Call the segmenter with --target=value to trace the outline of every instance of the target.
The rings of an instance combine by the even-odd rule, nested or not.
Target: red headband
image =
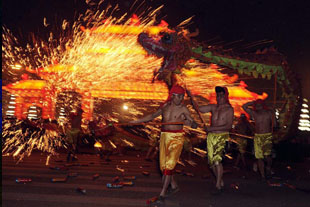
[[[166,101],[162,104],[160,105],[162,106],[166,103],[170,101],[171,101],[172,94],[183,94],[184,96],[185,92],[185,89],[182,87],[178,85],[172,85],[174,86],[170,89],[168,97]]]
[[[175,85],[170,89],[167,101],[170,101],[171,99],[172,94],[183,94],[184,96],[185,92],[185,89],[182,87],[178,85]]]

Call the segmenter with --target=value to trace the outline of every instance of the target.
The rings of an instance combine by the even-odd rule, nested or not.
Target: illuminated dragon
[[[160,33],[159,37],[155,38],[150,37],[147,33],[142,33],[138,35],[138,43],[141,44],[144,49],[150,54],[154,55],[158,57],[163,57],[163,61],[160,69],[154,72],[154,76],[153,83],[155,79],[162,80],[167,84],[169,88],[174,84],[175,80],[175,74],[181,74],[181,69],[185,64],[191,57],[191,49],[189,41],[184,38],[184,36],[179,33],[175,32],[170,33],[166,32],[162,32],[164,33]]]

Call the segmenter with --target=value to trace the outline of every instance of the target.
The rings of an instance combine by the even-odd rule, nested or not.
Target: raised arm
[[[275,111],[274,110],[270,110],[269,113],[270,113],[270,117],[272,122],[272,131],[273,133],[274,129],[278,127],[277,124],[275,113]]]
[[[148,122],[152,120],[161,115],[162,115],[162,108],[159,108],[155,113],[147,115],[137,120],[131,121],[128,123],[134,123],[132,124],[139,123]]]
[[[246,122],[247,128],[252,132],[250,133],[254,132],[255,128],[253,125],[254,124],[252,124],[248,121]]]
[[[242,107],[244,110],[245,111],[251,116],[252,119],[253,117],[253,110],[248,107],[254,104],[253,100],[252,102],[245,103]]]

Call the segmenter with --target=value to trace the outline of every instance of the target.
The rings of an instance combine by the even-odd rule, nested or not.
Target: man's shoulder
[[[255,117],[258,117],[256,118],[261,117],[272,117],[272,115],[270,111],[266,110],[262,111],[254,111],[254,113],[253,113]]]
[[[234,111],[233,107],[229,104],[230,105],[226,106],[227,108],[226,109],[226,113],[229,117],[233,117],[234,115]]]
[[[179,107],[174,107],[170,109],[173,111],[178,111],[182,113],[190,110],[188,108],[186,105],[182,104],[183,105],[179,105]]]
[[[205,106],[209,106],[211,109],[215,109],[217,106],[217,104],[209,104]]]
[[[271,111],[267,109],[263,109],[265,110],[257,111],[253,111],[258,115],[267,115],[271,114]]]
[[[233,110],[233,107],[229,104],[225,105],[224,104],[223,109],[225,109],[226,111],[230,111]]]
[[[184,104],[182,104],[181,107],[182,109],[187,110],[188,110],[188,107]]]

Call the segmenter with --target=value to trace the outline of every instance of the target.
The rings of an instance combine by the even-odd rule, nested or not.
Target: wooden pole
[[[198,104],[196,103],[191,93],[187,88],[186,91],[186,92],[190,99],[193,107],[194,109],[197,113],[200,119],[204,126],[206,126],[205,122],[201,113],[199,110]]]
[[[154,122],[145,122],[141,123],[113,123],[113,125],[120,126],[128,126],[143,125],[182,125],[185,123],[181,122],[170,122],[166,123]]]
[[[273,129],[275,125],[274,121],[275,123],[275,113],[274,115],[276,108],[276,104],[277,88],[277,74],[278,72],[276,71],[274,79],[274,98],[273,103],[274,101],[273,105],[274,111],[273,109],[274,114],[273,112],[272,125],[272,129],[271,129],[273,133]]]
[[[275,73],[274,82],[274,110],[276,107],[276,102],[277,88],[277,72]]]

